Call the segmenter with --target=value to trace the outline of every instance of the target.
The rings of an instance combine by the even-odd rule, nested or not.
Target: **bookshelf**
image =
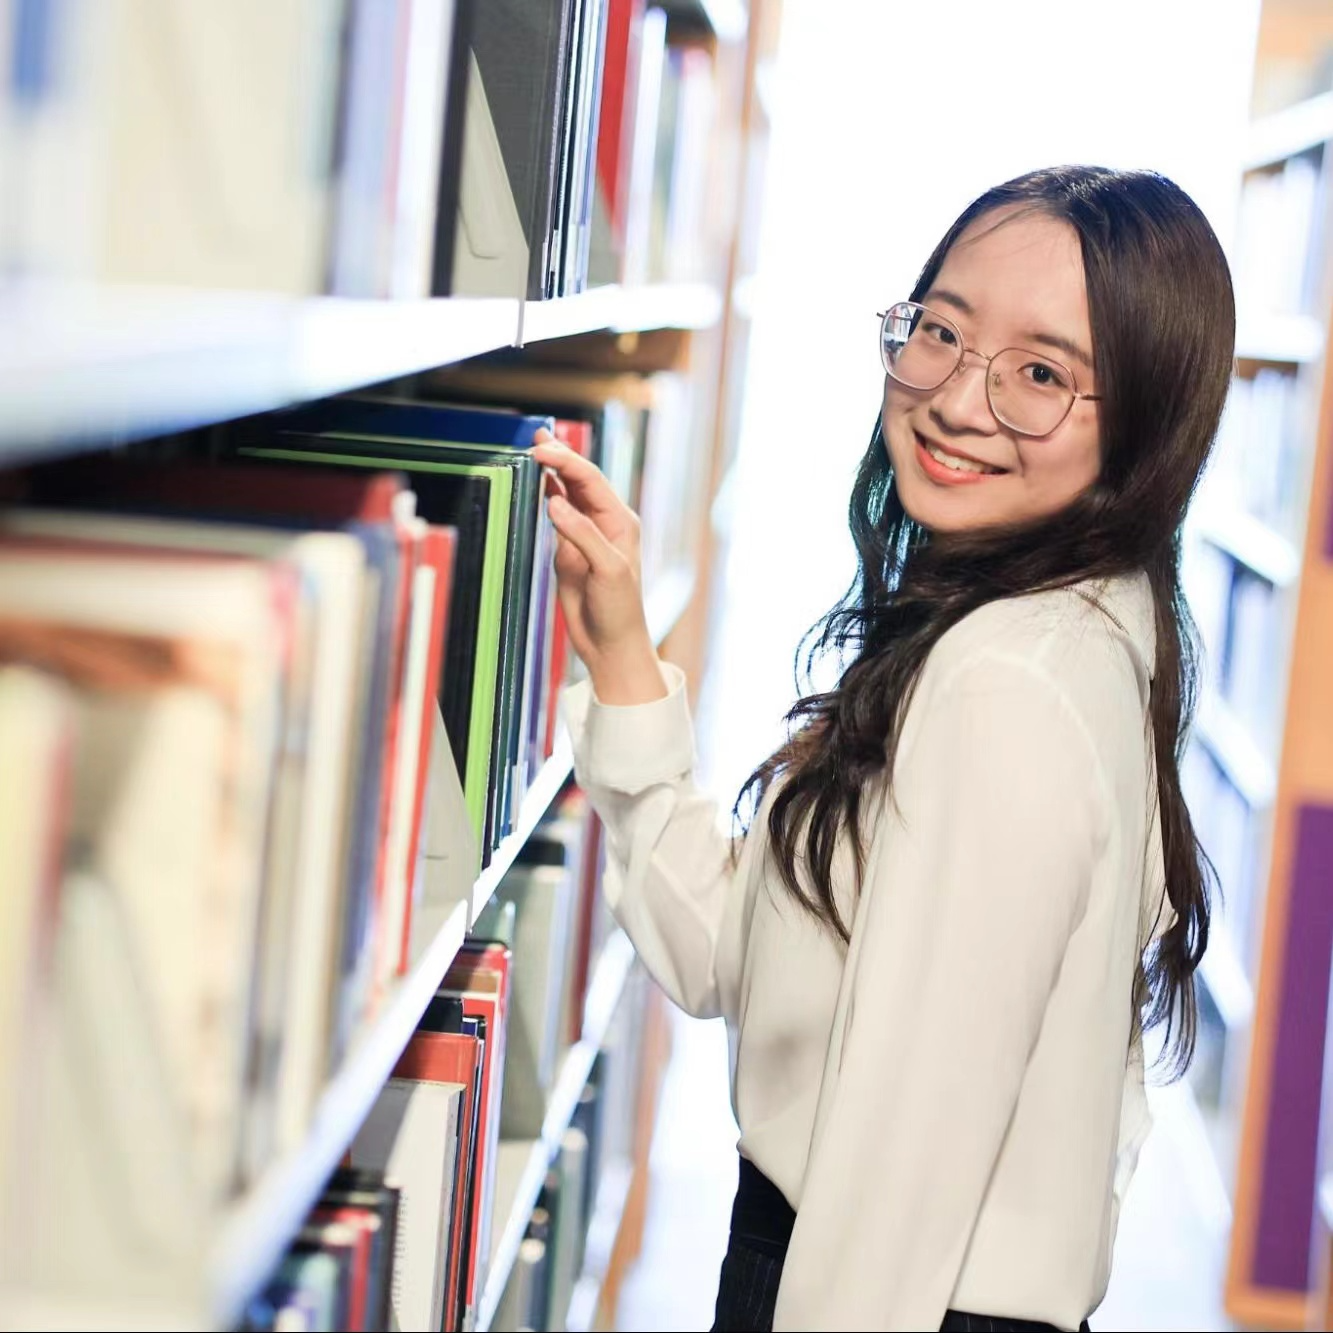
[[[1205,1021],[1203,1066],[1213,1071],[1214,1087],[1199,1097],[1234,1201],[1225,1305],[1239,1324],[1269,1328],[1326,1327],[1323,1318],[1332,1235],[1317,1198],[1318,1170],[1331,1159],[1325,1066],[1326,1019],[1333,931],[1326,907],[1333,870],[1333,847],[1318,837],[1333,794],[1329,667],[1333,644],[1333,499],[1330,490],[1333,377],[1327,349],[1333,278],[1329,241],[1333,210],[1333,92],[1319,91],[1253,120],[1241,152],[1242,190],[1235,272],[1238,302],[1237,368],[1227,417],[1190,528],[1194,583],[1186,588],[1203,628],[1208,664],[1193,740],[1214,779],[1196,790],[1196,819],[1219,872],[1224,897],[1202,971]],[[1298,14],[1271,0],[1261,21],[1256,90],[1265,76],[1266,33],[1301,21]]]
[[[734,396],[744,369],[744,347],[732,338],[731,282],[735,236],[746,196],[756,194],[762,178],[750,161],[741,173],[730,151],[743,149],[753,92],[752,66],[757,43],[771,47],[775,39],[772,0],[668,0],[659,28],[665,81],[674,79],[680,106],[693,100],[694,140],[686,142],[678,117],[641,100],[629,109],[629,131],[639,131],[632,118],[641,115],[651,132],[645,177],[641,143],[634,143],[636,179],[650,188],[638,207],[667,208],[673,219],[668,238],[641,242],[662,249],[647,262],[631,266],[628,247],[621,256],[621,277],[593,276],[586,254],[566,260],[550,299],[531,300],[532,283],[511,266],[499,277],[464,268],[460,240],[450,256],[439,250],[411,281],[401,279],[400,262],[416,245],[415,260],[448,238],[447,227],[427,237],[421,223],[429,212],[412,214],[401,191],[413,184],[419,209],[431,163],[419,154],[430,136],[416,139],[416,159],[394,138],[411,117],[433,116],[440,105],[467,130],[453,147],[445,134],[435,166],[440,184],[455,176],[457,217],[476,223],[481,215],[496,226],[494,251],[508,262],[514,258],[514,233],[504,233],[504,207],[524,196],[512,161],[499,160],[499,172],[469,173],[462,166],[477,144],[466,134],[492,111],[449,101],[449,86],[417,95],[394,87],[390,95],[401,98],[403,120],[374,129],[384,133],[385,180],[397,183],[387,191],[366,190],[357,210],[348,208],[348,192],[374,182],[352,177],[368,164],[351,138],[331,131],[352,113],[352,79],[314,79],[298,88],[277,56],[277,41],[288,42],[286,69],[296,68],[308,42],[328,36],[305,30],[283,8],[211,9],[188,20],[222,27],[273,24],[247,45],[273,58],[254,85],[272,124],[322,124],[349,157],[336,163],[342,174],[300,181],[300,188],[315,187],[305,203],[317,203],[283,234],[291,249],[268,243],[268,224],[291,221],[292,210],[272,209],[258,183],[261,174],[295,191],[294,158],[284,158],[291,144],[255,143],[229,105],[204,99],[189,135],[208,120],[225,152],[209,164],[217,168],[231,149],[244,149],[230,167],[255,169],[233,187],[239,225],[224,241],[199,224],[205,216],[157,208],[150,226],[142,220],[130,231],[135,262],[153,271],[152,277],[123,274],[103,251],[104,180],[82,131],[114,120],[98,99],[122,95],[135,80],[116,80],[107,61],[129,49],[159,16],[152,5],[134,11],[146,30],[120,45],[95,41],[90,31],[71,66],[60,64],[70,53],[58,48],[46,53],[69,79],[55,80],[42,94],[52,99],[31,122],[6,121],[19,167],[32,187],[16,224],[0,242],[0,487],[8,502],[21,503],[28,468],[70,472],[84,462],[73,455],[126,454],[121,461],[153,470],[237,464],[236,448],[248,443],[251,425],[262,436],[265,414],[303,404],[316,405],[371,386],[391,384],[393,397],[431,405],[441,397],[430,372],[479,365],[537,369],[549,353],[559,368],[562,352],[592,346],[600,358],[613,354],[624,385],[634,378],[672,380],[661,400],[625,391],[624,410],[643,413],[634,428],[642,431],[662,400],[678,415],[659,410],[659,438],[640,439],[637,461],[620,469],[623,479],[648,493],[647,466],[658,451],[688,460],[689,477],[679,490],[670,469],[652,474],[667,507],[705,513],[713,497],[724,352],[727,393]],[[32,1285],[0,1279],[0,1327],[232,1328],[272,1280],[368,1115],[469,934],[571,776],[573,762],[569,738],[561,733],[544,764],[504,766],[494,748],[491,794],[520,772],[532,778],[493,825],[513,829],[494,846],[484,872],[457,885],[457,896],[442,903],[424,898],[411,918],[412,957],[403,974],[375,988],[373,1002],[349,1020],[343,1052],[309,1087],[314,1110],[283,1133],[279,1152],[239,1147],[233,1179],[203,1202],[198,1243],[169,1266],[154,1254],[136,1255],[134,1274],[120,1273],[111,1247],[73,1281],[61,1266],[54,1282],[47,1268]],[[588,969],[581,1036],[561,1055],[540,1136],[532,1141],[501,1141],[498,1150],[491,1270],[481,1294],[475,1327],[489,1330],[532,1216],[533,1208],[570,1122],[582,1124],[579,1104],[596,1063],[598,1087],[610,1060],[597,1061],[614,1021],[618,1041],[630,1014],[643,1023],[641,1056],[622,1068],[635,1071],[634,1144],[629,1160],[608,1161],[595,1183],[582,1270],[577,1273],[568,1315],[570,1327],[593,1327],[613,1307],[624,1264],[632,1257],[647,1190],[647,1155],[660,1073],[669,1049],[651,997],[640,1008],[633,950],[624,934],[614,930]],[[685,664],[696,677],[702,663],[702,643],[679,636],[686,621],[706,611],[709,593],[704,538],[685,522],[657,543],[647,609],[650,627],[665,656]],[[577,118],[563,121],[561,176],[552,186],[553,208],[573,208],[581,187],[586,199],[602,204],[603,172],[592,115],[597,80],[582,90]],[[345,8],[351,18],[343,54],[323,51],[331,62],[361,50],[362,24],[426,22],[423,16],[455,9],[384,0],[318,0],[309,9],[329,17]],[[167,140],[178,131],[170,115],[159,111],[138,121],[138,132],[154,145],[131,165],[151,174],[165,192],[122,190],[113,205],[138,197],[187,205],[193,196],[168,169]],[[345,261],[365,259],[371,237],[392,252],[391,269],[344,281]],[[201,41],[191,48],[189,61],[224,64],[247,43]],[[339,873],[338,918],[331,928],[344,944],[353,929],[342,916],[364,887],[342,888],[345,870]],[[42,157],[59,164],[69,199],[43,191]],[[496,693],[518,689],[525,660],[512,667],[501,663]],[[245,260],[254,282],[223,278],[224,261]],[[331,988],[338,992],[330,1027],[339,1021],[338,1001],[349,974],[335,962]],[[568,81],[592,80],[594,61],[569,64]],[[478,24],[499,22],[494,8],[460,4],[457,10],[473,9]],[[482,202],[499,210],[470,212],[469,191],[493,190]],[[396,75],[418,80],[431,61],[413,60]],[[264,860],[264,882],[296,893]],[[714,118],[706,127],[697,112],[716,92]],[[257,931],[249,946],[257,958],[278,951],[265,949]],[[161,276],[185,256],[186,278]],[[85,87],[70,75],[73,69],[93,71]],[[595,42],[597,27],[588,23],[578,41]],[[183,68],[180,86],[204,87]],[[369,714],[357,712],[355,726],[370,727]],[[516,692],[507,706],[513,718],[520,712]],[[345,857],[357,834],[350,818]],[[544,246],[555,234],[522,238]],[[766,8],[769,16],[760,30],[752,20]],[[484,245],[474,248],[472,260],[489,258]],[[239,1119],[250,1116],[251,1103],[243,1099]],[[629,133],[621,147],[621,168],[627,159]],[[527,403],[525,410],[546,414],[544,405]],[[602,417],[579,417],[603,430]],[[395,723],[407,713],[393,700]],[[467,714],[472,737],[477,736],[475,715]],[[418,596],[415,583],[399,606]],[[595,4],[564,11],[594,13]],[[115,23],[109,9],[97,22]],[[498,406],[521,399],[491,398]],[[261,1040],[248,1028],[245,1043]],[[0,104],[12,92],[0,85]],[[473,54],[483,49],[474,31]],[[384,910],[377,897],[368,912]],[[551,390],[548,403],[565,401]],[[42,40],[64,40],[54,31]],[[34,125],[31,144],[22,137]],[[125,153],[125,143],[106,151]],[[286,806],[281,818],[295,819]],[[200,160],[201,180],[209,168]]]
[[[130,441],[185,430],[330,396],[529,342],[598,331],[701,330],[718,321],[721,297],[705,284],[653,284],[635,290],[613,285],[541,303],[501,298],[444,298],[410,302],[364,301],[322,297],[303,299],[229,292],[95,289],[39,290],[0,300],[0,462],[18,463],[80,447]]]
[[[232,1326],[243,1307],[266,1278],[341,1157],[402,1052],[471,926],[572,769],[572,754],[565,736],[529,790],[517,829],[502,844],[476,882],[471,899],[453,904],[435,928],[411,973],[395,987],[355,1037],[346,1060],[323,1093],[307,1138],[297,1151],[268,1170],[259,1185],[227,1209],[194,1287],[199,1293],[197,1304],[163,1310],[136,1303],[118,1310],[114,1302],[97,1308],[98,1327],[154,1327],[223,1328]],[[624,932],[616,932],[605,946],[592,977],[585,1010],[584,1037],[566,1054],[540,1140],[527,1144],[502,1143],[497,1182],[498,1217],[504,1218],[477,1327],[487,1330],[548,1167],[606,1033],[635,956]],[[656,642],[664,640],[691,597],[694,576],[687,568],[670,571],[647,596],[648,621]],[[24,1298],[8,1311],[0,1305],[0,1327],[77,1327],[94,1314],[77,1306],[67,1310]],[[163,1287],[180,1285],[183,1274],[173,1274]]]

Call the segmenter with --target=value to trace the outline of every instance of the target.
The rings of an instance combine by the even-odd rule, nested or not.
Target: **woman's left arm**
[[[1107,829],[1108,804],[1101,765],[1087,730],[1057,682],[1025,658],[989,653],[964,665],[917,701],[915,735],[905,735],[890,803],[880,817],[896,822],[863,895],[856,931],[861,936],[836,1084],[820,1112],[777,1306],[776,1329],[937,1329],[952,1293],[1071,936],[1086,910],[1094,863]]]

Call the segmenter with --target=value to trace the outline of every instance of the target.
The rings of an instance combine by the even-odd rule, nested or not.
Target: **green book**
[[[475,663],[463,778],[463,788],[469,816],[486,858],[492,845],[492,773],[500,675],[511,513],[513,508],[514,472],[507,464],[477,464],[420,457],[422,450],[405,447],[401,442],[319,437],[299,447],[291,436],[292,448],[246,447],[240,451],[247,456],[286,461],[396,470],[418,475],[417,489],[420,516],[434,522],[430,477],[472,477],[489,479],[489,500],[474,659]]]

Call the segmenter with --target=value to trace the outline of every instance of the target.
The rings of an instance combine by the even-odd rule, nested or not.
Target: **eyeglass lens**
[[[1039,436],[1049,434],[1063,421],[1074,401],[1074,387],[1066,367],[1028,351],[1010,347],[992,357],[986,370],[986,389],[992,411],[1002,423],[1021,433]],[[957,370],[965,352],[962,333],[951,320],[924,306],[901,302],[890,309],[883,319],[881,349],[884,366],[890,376],[906,387],[922,391],[938,390]]]

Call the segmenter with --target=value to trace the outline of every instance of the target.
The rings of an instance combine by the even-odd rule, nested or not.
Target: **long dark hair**
[[[910,297],[921,301],[961,233],[984,214],[1012,205],[1069,223],[1081,244],[1101,413],[1101,472],[1096,482],[1061,512],[1021,526],[933,537],[910,519],[901,505],[878,420],[851,494],[849,519],[859,570],[847,594],[808,634],[798,659],[807,682],[816,661],[831,653],[848,662],[835,688],[802,697],[788,714],[789,738],[747,781],[735,805],[742,824],[777,778],[782,779],[767,817],[773,855],[787,890],[801,906],[847,941],[850,932],[835,903],[832,879],[833,850],[842,830],[851,832],[858,886],[864,869],[863,801],[873,781],[891,775],[903,718],[930,651],[948,629],[988,601],[1146,570],[1155,602],[1156,664],[1149,695],[1166,891],[1175,919],[1141,959],[1134,998],[1137,1024],[1164,1025],[1170,1073],[1182,1074],[1192,1057],[1198,1023],[1192,980],[1209,938],[1209,869],[1180,788],[1179,761],[1195,701],[1197,647],[1180,580],[1180,527],[1216,431],[1228,388],[1234,345],[1234,301],[1226,259],[1211,228],[1189,196],[1159,174],[1066,166],[1030,173],[985,192],[964,211],[931,254]]]

